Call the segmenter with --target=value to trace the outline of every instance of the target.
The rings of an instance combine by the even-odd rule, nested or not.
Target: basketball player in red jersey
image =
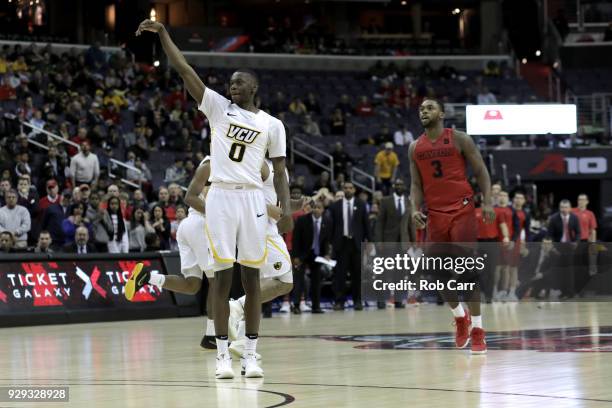
[[[492,203],[490,178],[483,160],[471,138],[465,133],[443,127],[444,107],[442,103],[434,99],[426,98],[420,106],[420,119],[425,131],[409,148],[410,167],[412,176],[411,197],[413,204],[413,219],[418,229],[427,228],[427,241],[437,243],[456,242],[469,243],[477,241],[477,223],[473,222],[475,209],[473,199],[474,193],[467,179],[466,172],[466,161],[470,164],[483,196],[482,213],[487,222],[494,222],[495,215]],[[456,347],[463,348],[471,341],[471,354],[485,354],[487,349],[480,308],[480,291],[477,277],[473,280],[476,289],[469,294],[468,311],[463,308],[455,291],[442,291],[441,294],[451,307],[456,322]],[[420,210],[423,204],[427,204],[428,216],[424,215]]]

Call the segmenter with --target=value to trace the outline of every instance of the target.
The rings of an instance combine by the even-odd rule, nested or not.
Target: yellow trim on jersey
[[[209,245],[214,258],[217,262],[222,263],[232,263],[236,262],[234,258],[223,258],[219,257],[219,256],[215,249],[206,223],[205,224],[205,230],[207,237],[209,241]]]
[[[241,123],[232,123],[232,121],[229,121],[229,124],[232,125],[249,130],[259,133],[258,136],[262,134],[264,132],[261,130],[255,129],[248,126],[244,125]],[[228,127],[228,131],[229,133],[229,129]],[[225,135],[228,136],[230,135]],[[237,120],[236,122],[238,122]]]
[[[240,264],[246,264],[246,266],[252,265],[255,266],[259,266],[263,264],[266,260],[267,255],[268,253],[268,249],[266,244],[263,257],[258,260],[238,260],[237,262]]]
[[[291,260],[290,256],[277,245],[272,239],[268,238],[267,237],[267,242],[270,244],[286,257],[289,263],[290,264],[291,264]]]

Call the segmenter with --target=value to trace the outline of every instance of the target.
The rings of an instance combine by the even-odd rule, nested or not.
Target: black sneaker
[[[127,300],[131,301],[136,293],[144,286],[148,283],[151,275],[150,271],[143,269],[143,263],[137,263],[132,271],[128,280],[125,286],[125,296]]]
[[[204,335],[202,339],[200,344],[202,348],[207,349],[215,349],[217,348],[215,336],[212,336]]]

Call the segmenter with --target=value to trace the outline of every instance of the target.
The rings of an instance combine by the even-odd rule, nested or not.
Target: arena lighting
[[[156,16],[156,12],[155,8],[152,8],[150,12],[150,19],[151,21],[155,21],[157,20]]]
[[[154,67],[159,67],[160,63],[160,62],[159,60],[155,60],[153,63]]]
[[[455,15],[457,15],[461,13],[461,10],[458,8],[454,8],[456,9],[452,10],[452,14]]]
[[[535,53],[536,57],[540,57],[541,55],[541,50],[537,50]]]
[[[522,64],[526,64],[527,63],[527,59],[525,58],[524,58],[521,60]]]
[[[558,69],[560,65],[558,61],[555,61],[553,65],[553,68],[557,69],[557,67]]]
[[[468,135],[518,135],[541,134],[572,134],[577,132],[577,120],[576,105],[572,104],[526,104],[522,105],[466,105],[466,122]]]
[[[402,7],[403,6],[407,5],[407,1],[406,0],[402,0],[401,3]]]

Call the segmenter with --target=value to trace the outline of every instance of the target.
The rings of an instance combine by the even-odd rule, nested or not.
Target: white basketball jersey
[[[205,217],[205,215],[194,208],[193,207],[189,207],[188,214],[193,214]],[[210,160],[210,156],[206,156],[201,162],[198,167],[198,168],[203,165]],[[201,200],[205,201],[205,197],[204,197],[201,192],[198,196]],[[203,188],[205,186],[202,186],[202,190]],[[210,177],[209,180],[210,182]]]
[[[284,126],[281,121],[261,110],[257,113],[246,111],[211,89],[206,87],[203,99],[198,109],[207,116],[210,123],[211,131],[211,182],[246,184],[262,188],[261,170],[267,150],[272,158],[286,156],[286,138]]]

